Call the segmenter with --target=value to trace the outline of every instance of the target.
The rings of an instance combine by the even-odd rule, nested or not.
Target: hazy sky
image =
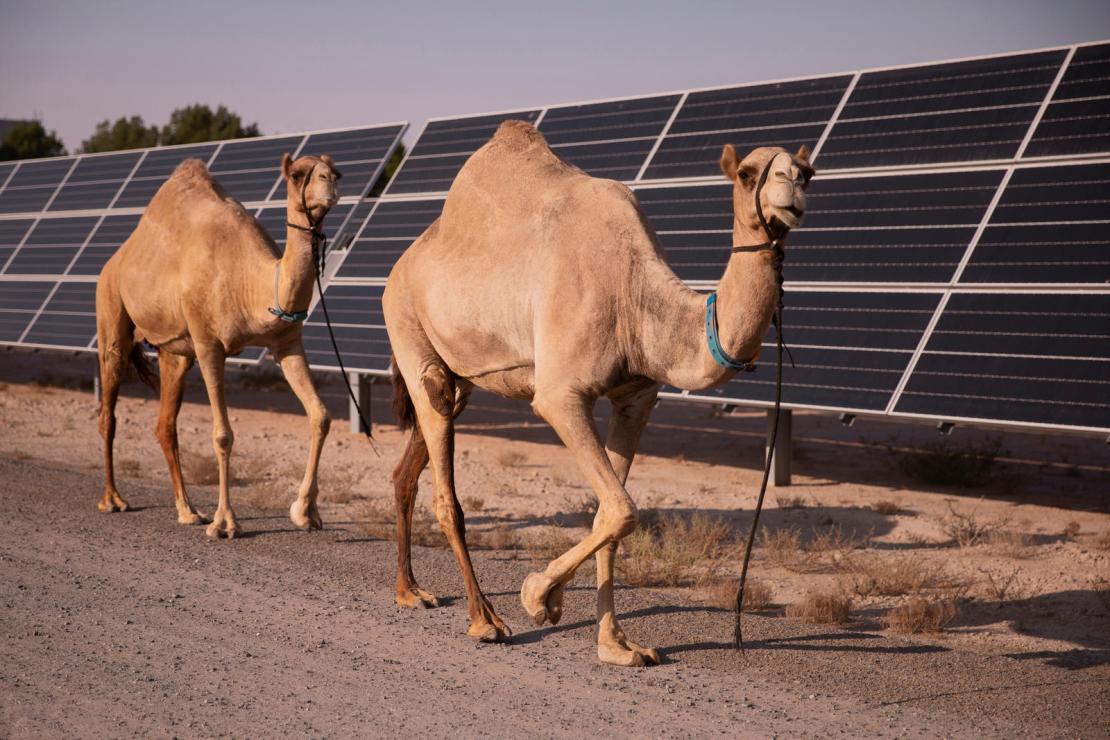
[[[379,3],[370,1],[248,2],[201,0],[114,0],[110,1],[4,0],[0,8],[0,117],[41,117],[73,151],[101,119],[137,114],[161,126],[173,108],[195,102],[224,103],[269,133],[409,120],[411,139],[425,118],[937,60],[1110,38],[1110,3],[1106,0],[985,0],[714,2],[691,0],[612,2],[568,0],[493,2],[478,0]]]

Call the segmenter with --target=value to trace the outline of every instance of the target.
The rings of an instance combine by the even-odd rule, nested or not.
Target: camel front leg
[[[225,355],[222,347],[197,345],[197,358],[209,397],[213,415],[213,447],[217,459],[219,478],[219,496],[217,508],[206,531],[209,538],[218,538],[221,534],[230,539],[234,538],[240,531],[230,504],[229,488],[230,482],[229,462],[234,438],[227,412],[224,377]]]
[[[566,446],[573,453],[580,468],[600,500],[592,531],[586,538],[549,564],[543,573],[532,573],[525,579],[521,593],[522,604],[538,627],[549,619],[555,625],[562,616],[563,588],[583,562],[604,546],[616,543],[635,529],[637,522],[636,510],[598,438],[591,415],[592,401],[576,391],[562,390],[555,392],[537,393],[533,403],[535,410],[550,423]]]
[[[309,416],[311,433],[310,448],[304,476],[296,498],[290,507],[290,518],[294,525],[302,529],[322,529],[323,525],[318,509],[318,467],[323,445],[330,428],[330,417],[313,384],[308,365],[303,354],[303,348],[298,346],[295,350],[284,353],[274,353],[287,381]]]
[[[628,640],[616,617],[614,599],[614,562],[618,544],[614,542],[602,546],[596,553],[597,573],[598,657],[602,662],[625,666],[638,666],[658,664],[662,661],[656,650],[643,647]],[[625,485],[641,436],[657,397],[659,385],[654,385],[613,399],[606,446],[611,464],[619,481]]]

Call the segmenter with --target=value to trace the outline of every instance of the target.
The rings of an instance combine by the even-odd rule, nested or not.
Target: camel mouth
[[[781,223],[789,228],[795,228],[800,224],[804,215],[804,210],[792,205],[785,207],[776,207],[776,216]]]

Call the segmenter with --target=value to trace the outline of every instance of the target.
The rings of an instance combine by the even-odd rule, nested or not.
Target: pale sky
[[[730,2],[687,0],[496,2],[481,0],[382,3],[352,0],[237,2],[233,0],[87,0],[4,0],[0,8],[0,117],[41,117],[73,151],[101,119],[137,114],[161,126],[173,108],[192,103],[224,104],[271,133],[410,120],[410,142],[426,118],[948,59],[1110,38],[1110,3],[1106,0],[939,0]]]

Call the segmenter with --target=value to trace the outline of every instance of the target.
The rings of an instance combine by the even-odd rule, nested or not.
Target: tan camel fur
[[[229,501],[229,461],[233,440],[225,399],[224,360],[250,346],[268,347],[310,418],[311,444],[304,478],[289,515],[300,528],[322,528],[317,506],[317,471],[321,450],[329,428],[329,416],[313,385],[304,355],[301,324],[285,322],[267,310],[275,304],[275,271],[281,267],[276,298],[281,309],[291,312],[309,308],[315,277],[311,235],[289,226],[284,255],[255,219],[211,177],[199,160],[185,160],[154,196],[134,232],[104,266],[96,286],[97,328],[101,388],[100,431],[104,441],[106,484],[99,508],[106,513],[129,508],[116,489],[113,466],[115,410],[120,383],[130,361],[144,377],[153,377],[139,343],[143,339],[158,348],[161,401],[156,433],[169,466],[179,523],[194,524],[208,521],[190,503],[181,474],[176,424],[187,370],[198,361],[213,411],[213,441],[219,475],[219,502],[206,534],[232,538],[240,531]],[[309,227],[301,193],[315,223],[319,223],[338,199],[336,179],[340,176],[329,157],[300,157],[294,162],[286,153],[280,166],[288,189],[287,220],[292,224]]]
[[[404,457],[394,473],[398,537],[397,603],[408,606],[435,606],[436,598],[418,587],[410,568],[409,529],[419,472],[430,459],[434,474],[434,510],[456,556],[466,584],[471,636],[492,641],[511,634],[480,591],[466,548],[463,518],[453,480],[453,423],[474,385],[511,398],[530,399],[536,413],[550,423],[573,455],[600,502],[591,535],[524,581],[520,598],[536,625],[561,619],[564,586],[583,562],[596,552],[600,661],[621,665],[658,664],[660,655],[627,639],[613,611],[613,563],[618,541],[636,528],[638,511],[624,486],[633,457],[661,383],[695,391],[720,384],[736,374],[719,366],[708,352],[705,328],[706,297],[685,286],[669,268],[653,231],[630,189],[617,182],[594,178],[555,156],[538,130],[523,122],[509,121],[465,164],[448,193],[441,217],[400,257],[389,278],[382,303],[395,358],[396,410],[404,423],[416,420]],[[758,148],[740,162],[732,146],[725,146],[720,166],[733,183],[733,244],[754,245],[769,240],[758,222],[753,197],[761,171],[770,166],[761,197],[764,213],[776,229],[797,227],[805,210],[805,189],[812,174],[804,147],[794,158],[780,148]],[[718,305],[721,344],[731,357],[748,360],[757,354],[772,318],[778,287],[769,251],[733,253],[720,283]],[[593,424],[592,407],[601,395],[611,400],[613,411],[604,446]]]

